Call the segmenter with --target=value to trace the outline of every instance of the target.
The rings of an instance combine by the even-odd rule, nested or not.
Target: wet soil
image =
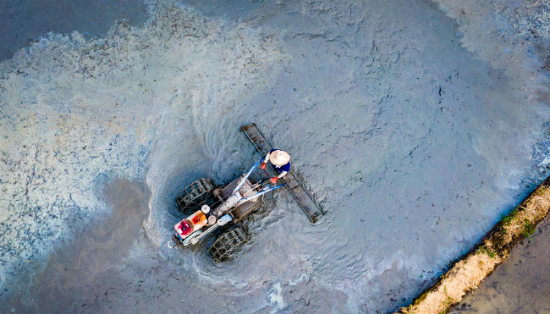
[[[152,194],[144,183],[120,178],[109,183],[104,190],[104,197],[113,212],[87,224],[74,239],[61,244],[51,255],[48,264],[32,278],[28,278],[32,283],[26,292],[22,291],[14,298],[1,298],[2,304],[1,313],[13,312],[20,313],[120,313],[132,310],[141,313],[211,313],[214,307],[217,313],[239,313],[243,312],[270,313],[282,308],[301,310],[307,309],[320,313],[334,305],[342,306],[347,298],[339,293],[330,293],[319,287],[313,287],[307,282],[278,284],[273,287],[267,283],[246,294],[231,293],[232,285],[222,284],[213,284],[198,279],[195,273],[183,265],[182,259],[166,259],[147,239],[143,225],[148,213],[148,203]],[[284,303],[283,298],[293,300],[293,306]],[[188,258],[189,254],[177,253]]]
[[[155,2],[148,16],[152,21],[139,30],[120,23],[104,38],[86,42],[81,35],[46,37],[0,65],[1,104],[2,189],[10,198],[0,199],[2,224],[2,304],[21,312],[141,312],[260,312],[355,313],[390,311],[405,305],[454,259],[464,252],[541,179],[531,157],[548,110],[526,95],[534,88],[520,65],[506,72],[462,47],[457,24],[429,1],[238,1]],[[254,121],[274,145],[289,151],[306,185],[328,213],[313,226],[289,196],[278,192],[248,222],[254,237],[231,263],[213,264],[202,247],[186,251],[168,250],[165,245],[181,215],[174,211],[174,197],[184,186],[203,176],[212,177],[218,185],[232,180],[260,158],[238,128]],[[41,245],[29,245],[29,234],[41,241]],[[83,28],[68,24],[64,34]],[[63,228],[80,229],[74,237]],[[101,188],[107,181],[114,194]],[[99,231],[87,238],[91,226]],[[50,259],[49,247],[56,245]]]
[[[148,212],[148,204],[150,193],[145,183],[133,182],[123,179],[116,179],[104,188],[104,197],[107,203],[112,208],[112,212],[88,223],[80,228],[74,238],[59,245],[51,256],[45,269],[37,274],[32,280],[33,284],[30,288],[32,298],[13,300],[3,304],[9,304],[25,313],[36,313],[47,312],[52,313],[90,311],[102,312],[103,307],[98,305],[98,301],[105,301],[110,293],[115,294],[119,285],[111,286],[113,278],[119,278],[125,274],[123,265],[125,260],[131,259],[137,253],[147,249],[147,245],[143,240],[144,231],[143,224]]]

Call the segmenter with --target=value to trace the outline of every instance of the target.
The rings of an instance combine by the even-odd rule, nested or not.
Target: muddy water
[[[532,168],[532,145],[539,140],[547,109],[524,93],[536,87],[493,68],[461,46],[457,25],[430,2],[372,1],[365,2],[279,1],[203,1],[146,3],[150,21],[140,29],[118,23],[105,38],[89,43],[78,34],[45,38],[1,65],[4,112],[1,143],[7,154],[1,167],[9,175],[2,185],[13,197],[2,200],[2,219],[7,225],[0,242],[9,259],[2,266],[3,302],[15,311],[38,312],[43,308],[61,312],[213,312],[273,312],[351,313],[389,311],[406,304],[453,259],[468,248],[539,179],[539,168]],[[230,263],[216,264],[206,255],[206,245],[188,251],[168,250],[165,245],[181,215],[175,210],[174,197],[186,184],[206,175],[221,186],[248,169],[259,157],[239,129],[241,125],[255,121],[273,144],[291,153],[293,166],[327,214],[313,226],[286,192],[275,193],[246,223],[254,236]],[[43,246],[28,245],[28,233],[42,230]],[[97,235],[81,238],[90,227],[97,228]],[[77,231],[54,233],[70,226]]]
[[[184,147],[190,143],[177,143],[171,138],[163,145],[167,152],[155,156],[159,168],[150,170],[149,184],[162,188],[153,200],[150,222],[159,226],[158,230],[168,229],[177,219],[167,220],[163,208],[169,207],[178,187],[165,178],[158,182],[154,173],[167,174],[178,168],[176,178],[188,176],[190,171],[179,172],[180,160],[168,158],[199,149],[212,164],[202,162],[193,176],[209,175],[224,183],[240,172],[230,173],[230,169],[243,171],[258,158],[237,129],[218,129],[214,125],[244,124],[254,120],[275,144],[291,152],[296,169],[302,173],[317,198],[329,212],[316,226],[307,225],[297,206],[283,194],[277,196],[267,217],[251,222],[252,229],[258,231],[251,248],[239,268],[213,267],[200,257],[187,261],[202,278],[215,282],[228,281],[248,292],[265,280],[292,282],[311,277],[316,283],[347,293],[346,309],[351,312],[393,308],[409,301],[407,291],[416,291],[442,269],[450,257],[468,248],[479,231],[488,228],[511,200],[504,192],[515,184],[519,169],[504,169],[503,155],[515,165],[521,158],[521,147],[507,146],[509,137],[525,136],[498,129],[497,122],[512,125],[521,120],[535,118],[527,112],[519,113],[506,77],[474,58],[459,46],[452,23],[425,2],[393,10],[398,5],[373,1],[366,5],[357,4],[349,15],[343,11],[344,4],[330,6],[280,4],[283,11],[246,7],[221,12],[213,5],[204,11],[211,16],[220,15],[245,20],[265,14],[258,22],[264,29],[282,28],[282,47],[274,47],[288,58],[288,64],[281,68],[269,90],[241,100],[242,104],[228,113],[216,117],[215,110],[225,99],[205,104],[198,111],[206,120],[197,124],[194,131],[205,138],[198,146]],[[405,16],[402,23],[389,23]],[[227,96],[214,94],[211,99]]]
[[[145,6],[141,0],[121,0],[117,1],[109,0],[57,1],[21,0],[5,0],[0,3],[0,51],[0,60],[5,60],[12,57],[15,52],[22,48],[27,48],[29,44],[50,32],[59,33],[70,33],[74,31],[78,31],[88,38],[100,36],[104,36],[116,19],[125,19],[135,25],[142,25],[146,20],[147,16]]]
[[[268,313],[282,305],[283,295],[281,288],[298,291],[292,295],[298,300],[307,304],[322,294],[329,295],[330,301],[321,302],[317,299],[310,309],[324,309],[334,303],[342,305],[345,299],[341,294],[328,292],[318,287],[314,290],[305,283],[278,285],[274,288],[265,283],[250,293],[242,293],[231,285],[215,284],[198,279],[195,271],[185,266],[185,260],[204,253],[201,249],[191,253],[184,253],[180,259],[166,259],[150,242],[143,227],[148,213],[148,202],[151,195],[145,183],[116,178],[105,187],[103,198],[112,209],[112,213],[99,219],[90,221],[73,240],[64,242],[52,253],[45,269],[39,272],[33,277],[27,293],[21,292],[18,297],[5,301],[2,312],[40,313],[120,313],[130,310],[139,312],[192,313],[210,313],[214,307],[221,313],[234,313],[245,311]],[[234,261],[224,266],[228,269],[239,267]]]
[[[48,312],[52,313],[81,311],[84,309],[102,312],[95,301],[108,299],[108,295],[116,292],[119,285],[112,285],[111,279],[129,274],[124,271],[125,261],[134,259],[136,254],[143,256],[143,252],[152,251],[143,238],[144,233],[143,223],[148,211],[147,203],[150,196],[147,186],[143,183],[129,181],[125,179],[117,179],[106,186],[103,195],[106,202],[112,209],[112,213],[83,225],[74,238],[59,245],[58,249],[50,256],[46,269],[41,272],[31,279],[32,300],[28,305],[19,300],[12,304],[14,309],[26,309],[21,312]]]

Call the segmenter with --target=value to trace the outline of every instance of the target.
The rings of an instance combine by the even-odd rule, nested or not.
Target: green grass
[[[531,223],[528,219],[525,219],[523,225],[523,229],[522,234],[526,237],[530,237],[528,236],[532,235],[535,230],[535,224]]]
[[[480,246],[476,254],[487,253],[491,259],[495,257],[496,256],[496,252],[484,246]]]
[[[505,228],[505,227],[510,225],[512,222],[517,216],[518,210],[518,206],[516,206],[509,215],[505,216],[503,216],[500,220],[503,224],[502,228],[501,229],[502,234],[506,234],[507,232]]]
[[[505,226],[509,226],[511,224],[512,220],[516,218],[518,210],[518,207],[516,207],[509,215],[502,217],[500,221],[504,223]]]
[[[450,307],[453,303],[453,302],[452,298],[448,295],[447,290],[445,285],[444,288],[444,292],[446,296],[446,300],[442,302],[445,307],[445,310],[442,311],[438,314],[444,314],[448,313],[448,311]]]

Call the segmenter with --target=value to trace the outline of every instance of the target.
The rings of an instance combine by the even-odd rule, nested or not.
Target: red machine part
[[[192,215],[176,224],[174,228],[182,239],[186,238],[188,236],[195,231],[200,229],[207,224],[207,219],[206,215],[199,210]]]

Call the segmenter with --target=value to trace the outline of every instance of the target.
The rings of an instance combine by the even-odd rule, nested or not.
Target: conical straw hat
[[[280,150],[275,150],[277,151],[272,152],[270,156],[270,160],[273,165],[278,166],[283,166],[290,162],[290,157],[288,153],[285,152]]]

